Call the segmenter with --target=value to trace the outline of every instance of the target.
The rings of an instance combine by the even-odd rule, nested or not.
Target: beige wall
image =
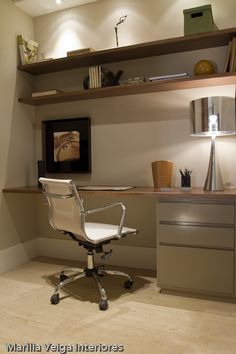
[[[119,33],[120,45],[127,45],[171,37],[175,37],[183,35],[183,9],[210,4],[212,5],[214,20],[219,29],[227,28],[235,26],[236,9],[234,0],[227,0],[225,1],[215,0],[124,0],[102,0],[97,2],[48,15],[35,18],[35,38],[40,42],[42,51],[47,56],[59,57],[65,55],[67,50],[71,50],[83,47],[93,46],[96,50],[113,47],[116,45],[115,39],[114,26],[121,15],[128,14],[127,21],[119,26]]]
[[[153,160],[168,159],[173,161],[175,166],[173,180],[174,185],[179,186],[179,168],[188,167],[194,170],[192,180],[194,186],[203,186],[208,163],[209,141],[189,136],[189,100],[208,95],[225,95],[234,96],[234,86],[228,87],[210,88],[133,96],[95,100],[37,107],[36,158],[41,159],[41,120],[69,117],[92,116],[92,159],[93,171],[91,175],[74,176],[78,183],[105,183],[136,185],[152,185],[152,178],[150,164]],[[115,47],[114,24],[121,15],[128,14],[126,22],[120,26],[120,44],[124,45],[183,35],[183,9],[206,4],[206,1],[186,1],[104,0],[98,2],[44,16],[35,17],[35,37],[40,43],[41,50],[46,56],[53,57],[66,55],[67,50],[91,46],[97,49]],[[143,74],[147,75],[164,74],[187,71],[192,74],[194,65],[199,59],[206,58],[214,61],[220,73],[223,69],[227,47],[211,49],[141,60],[105,65],[114,71],[121,68],[124,72],[122,79]],[[83,78],[87,75],[87,68],[42,76],[35,81],[35,89],[59,88],[65,90],[76,90],[82,87]],[[230,156],[235,154],[236,145],[234,138],[219,139],[218,147],[224,180],[236,183],[236,164],[232,166]],[[224,1],[224,11],[220,0],[211,1],[215,22],[220,29],[236,26],[236,10],[235,1]]]
[[[160,159],[171,159],[175,165],[173,180],[174,185],[179,186],[179,168],[187,167],[193,170],[193,185],[202,187],[205,179],[210,145],[208,140],[195,139],[189,136],[189,100],[208,95],[225,95],[234,96],[234,86],[148,94],[76,102],[38,107],[36,111],[37,120],[36,127],[36,159],[42,159],[41,136],[41,121],[49,119],[90,116],[92,120],[92,175],[73,175],[78,184],[152,185],[151,162]],[[207,4],[203,1],[183,1],[105,0],[99,2],[35,18],[35,38],[39,41],[41,50],[46,57],[58,57],[66,55],[66,51],[89,46],[99,49],[115,47],[114,24],[121,15],[128,14],[127,21],[119,27],[120,44],[125,45],[183,35],[183,16],[182,9]],[[224,47],[200,51],[105,65],[113,71],[120,69],[124,70],[123,80],[131,76],[163,74],[187,71],[192,74],[194,64],[203,57],[215,61],[219,72],[223,70],[224,61],[227,49]],[[122,240],[121,244],[143,247],[156,247],[155,201],[142,198],[126,198],[128,213],[127,225],[140,228],[139,238]],[[35,81],[35,89],[59,88],[65,90],[76,90],[82,88],[83,79],[87,74],[87,67],[76,70],[41,76]],[[232,167],[231,158],[236,152],[235,137],[219,141],[219,151],[224,179],[236,183],[236,165]],[[222,3],[218,1],[211,1],[215,20],[219,28],[232,27],[236,25],[236,11],[234,1],[226,1],[222,15]],[[54,233],[49,230],[48,226],[40,222],[39,237],[53,237]],[[114,201],[114,199],[101,198],[97,200],[92,198],[84,202],[90,206]],[[42,222],[46,217],[46,210],[39,205],[39,218]]]
[[[33,19],[15,7],[12,1],[6,0],[1,0],[0,5],[0,46],[1,50],[0,63],[0,108],[1,112],[0,117],[1,126],[0,133],[0,149],[1,153],[0,162],[0,188],[7,186],[20,185],[32,183],[35,177],[34,164],[35,159],[34,152],[34,132],[35,110],[29,107],[24,107],[17,102],[17,98],[23,93],[30,92],[31,80],[28,76],[17,71],[17,53],[16,36],[21,32],[33,37]],[[35,213],[33,210],[32,198],[27,196],[23,197],[5,195],[1,193],[0,200],[0,250],[15,246],[30,240],[35,237]]]

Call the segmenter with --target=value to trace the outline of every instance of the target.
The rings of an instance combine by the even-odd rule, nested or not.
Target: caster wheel
[[[60,299],[59,301],[59,294],[54,294],[52,295],[50,301],[51,299],[51,304],[55,304],[54,305],[59,303]]]
[[[104,311],[108,309],[108,304],[107,300],[101,300],[99,304],[99,309]]]
[[[124,282],[124,286],[126,289],[130,289],[133,285],[133,281],[131,280],[127,280]]]
[[[60,273],[60,282],[61,282],[67,279],[69,277],[67,276],[66,275],[62,273],[61,275]]]

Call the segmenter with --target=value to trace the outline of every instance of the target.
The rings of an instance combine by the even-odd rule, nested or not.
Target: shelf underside
[[[52,95],[33,97],[18,98],[18,102],[33,105],[38,105],[55,104],[75,101],[84,100],[131,95],[158,92],[178,90],[207,87],[236,84],[236,73],[228,73],[226,74],[220,74],[208,76],[203,76],[174,80],[163,80],[156,82],[151,82],[138,84],[115,86],[69,92],[65,92]]]
[[[96,51],[86,54],[69,57],[66,57],[24,65],[19,65],[19,69],[32,75],[36,75],[73,69],[83,67],[127,60],[130,60],[168,54],[194,50],[228,45],[229,41],[236,32],[236,28],[229,28],[231,29],[220,30],[199,34],[185,36],[150,42],[127,46]]]

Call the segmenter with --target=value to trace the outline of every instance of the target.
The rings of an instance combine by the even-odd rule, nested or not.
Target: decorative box
[[[184,16],[184,35],[188,35],[197,33],[206,32],[212,31],[217,29],[216,25],[214,24],[212,12],[211,5],[204,5],[206,6],[202,6],[183,10]]]

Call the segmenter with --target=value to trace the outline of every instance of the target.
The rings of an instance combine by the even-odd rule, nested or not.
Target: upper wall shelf
[[[134,45],[97,51],[86,54],[70,57],[66,57],[45,61],[24,65],[19,65],[18,69],[33,75],[38,75],[83,67],[108,63],[142,58],[187,51],[223,46],[228,44],[233,35],[236,35],[236,28],[232,28],[228,29],[220,30],[200,34],[185,36],[163,40],[155,41]]]

